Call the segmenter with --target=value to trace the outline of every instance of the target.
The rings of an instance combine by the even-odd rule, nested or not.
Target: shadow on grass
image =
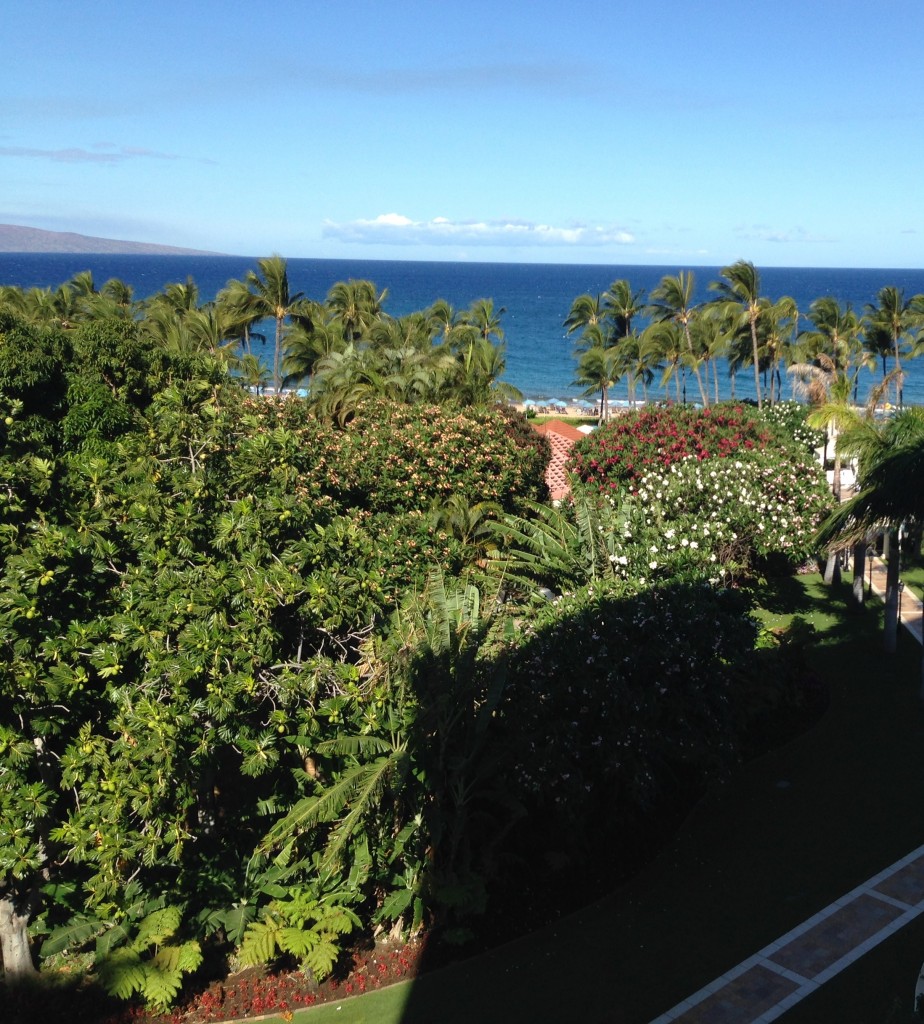
[[[593,904],[532,934],[399,987],[308,1012],[305,1023],[458,1024],[481,1021],[511,1024],[577,1020],[591,1024],[645,1024],[924,842],[924,716],[918,696],[920,647],[903,631],[896,656],[882,654],[881,613],[874,603],[858,614],[844,611],[849,585],[833,595],[816,576],[769,588],[764,615],[777,623],[797,613],[810,620],[822,634],[810,654],[811,666],[831,688],[829,709],[814,728],[746,764],[732,779],[709,790],[655,861]],[[900,1019],[895,1008],[910,1003],[917,969],[924,958],[924,927],[916,922],[889,940],[888,949],[902,969],[882,970],[883,955],[864,957],[785,1016],[787,1021],[874,1023]],[[562,885],[579,892],[581,879],[563,876]]]
[[[789,587],[789,610],[810,618],[825,635],[812,654],[813,668],[829,682],[832,703],[816,728],[745,766],[733,780],[710,791],[657,860],[601,901],[534,934],[473,960],[417,980],[399,1019],[405,1024],[427,1021],[549,1021],[569,1019],[627,1024],[647,1022],[892,862],[924,842],[924,726],[917,696],[918,652],[908,636],[900,638],[898,654],[889,660],[881,652],[880,617],[872,606],[860,613],[845,614],[841,590],[832,609],[828,591],[816,576],[795,581],[803,595]],[[785,598],[771,590],[769,602],[779,615]],[[815,1020],[836,1020],[817,1010]],[[882,993],[888,1006],[896,993]]]

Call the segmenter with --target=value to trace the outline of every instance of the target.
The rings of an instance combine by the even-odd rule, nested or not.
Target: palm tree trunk
[[[865,568],[866,544],[864,540],[855,544],[853,548],[853,573],[852,590],[853,598],[857,606],[862,607],[865,602],[864,580]]]
[[[894,354],[896,374],[896,395],[898,408],[901,409],[903,402],[903,384],[900,359],[899,354],[898,336],[894,336]]]
[[[273,365],[273,369],[274,389],[278,395],[281,381],[280,376],[281,342],[283,319],[277,315],[275,325],[275,347]]]
[[[829,551],[826,562],[823,580],[826,585],[835,585],[841,583],[840,558],[840,552]]]
[[[759,361],[759,351],[756,328],[756,318],[750,317],[750,327],[752,343],[752,354],[754,369],[755,385],[758,409],[762,409],[762,400]]]
[[[709,400],[708,395],[704,387],[698,364],[694,355],[692,341],[688,324],[684,323],[684,333],[687,344],[687,349],[691,360],[691,364],[698,386],[704,409],[709,407]]]
[[[895,653],[897,646],[897,635],[899,624],[899,597],[900,557],[897,533],[896,528],[890,528],[887,534],[889,542],[889,554],[887,562],[887,572],[884,617],[884,652],[889,653]]]

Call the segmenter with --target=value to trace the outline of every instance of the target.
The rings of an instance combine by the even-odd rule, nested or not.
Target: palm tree
[[[224,320],[229,326],[229,336],[241,339],[243,355],[252,355],[251,339],[253,335],[252,327],[265,316],[265,305],[243,280],[231,279],[215,298],[216,306],[222,313]],[[265,336],[258,336],[265,342]]]
[[[740,306],[742,319],[748,324],[751,336],[755,386],[758,408],[762,408],[762,396],[760,374],[760,357],[757,330],[757,324],[763,311],[760,299],[760,276],[754,265],[748,261],[740,260],[720,270],[721,280],[710,284],[710,289],[718,292],[722,301]]]
[[[712,369],[715,402],[720,402],[720,389],[718,371],[718,360],[728,355],[730,342],[733,335],[726,318],[707,308],[692,324],[692,335],[695,351],[701,354],[706,364],[706,376],[708,385],[710,365]]]
[[[924,411],[914,408],[900,411],[895,417],[863,432],[862,440],[855,436],[852,441],[858,454],[861,490],[854,498],[835,509],[818,532],[818,542],[834,549],[864,539],[870,532],[886,529],[891,535],[886,586],[884,647],[888,653],[895,652],[898,622],[899,562],[897,531],[902,524],[911,521],[919,524],[924,522]]]
[[[590,326],[595,326],[602,323],[607,314],[602,296],[586,293],[576,297],[572,303],[570,311],[563,324],[569,335]]]
[[[584,396],[592,396],[599,392],[600,396],[598,423],[602,424],[608,417],[608,390],[619,380],[618,361],[618,354],[616,350],[598,345],[584,351],[579,360],[576,377],[571,383],[585,387]]]
[[[687,354],[681,326],[674,321],[656,321],[646,326],[641,335],[641,345],[649,360],[656,360],[662,371],[660,386],[665,389],[673,377],[675,384],[677,402],[683,401],[681,389],[682,370]],[[683,386],[685,392],[685,382]]]
[[[483,298],[474,301],[463,315],[466,323],[476,329],[480,337],[486,340],[496,339],[501,342],[505,336],[500,324],[500,318],[506,311],[505,307],[495,310],[493,300]]]
[[[286,319],[301,308],[302,292],[292,295],[290,291],[286,260],[277,254],[258,261],[259,273],[249,270],[245,276],[244,283],[253,298],[247,313],[257,318],[272,318],[275,322],[275,344],[273,364],[273,387],[279,389],[281,381],[280,368],[284,327]]]
[[[866,364],[868,355],[864,352],[860,339],[860,322],[849,304],[844,307],[833,297],[827,296],[815,300],[810,306],[808,316],[811,328],[800,332],[798,340],[804,356],[815,361],[822,355],[827,356],[833,365],[834,372],[851,376],[856,397],[860,367]]]
[[[617,372],[626,379],[629,404],[633,409],[636,405],[636,387],[639,381],[642,385],[644,399],[647,403],[647,390],[654,378],[655,371],[662,368],[658,365],[659,354],[643,345],[643,336],[633,330],[629,335],[622,338],[616,347],[617,357]]]
[[[877,293],[877,305],[867,304],[865,309],[866,319],[874,337],[878,334],[882,340],[888,339],[894,361],[896,393],[896,405],[901,409],[903,398],[903,378],[901,370],[900,349],[901,341],[912,333],[916,335],[920,333],[920,317],[916,313],[912,304],[913,300],[905,301],[903,291],[893,286],[885,286]]]
[[[188,312],[199,308],[199,290],[192,276],[187,276],[186,282],[169,283],[159,292],[149,298],[146,304],[148,309],[162,306],[177,312]]]
[[[365,336],[373,324],[383,316],[383,304],[387,296],[387,289],[379,293],[371,280],[351,280],[334,284],[328,293],[325,303],[330,318],[341,325],[345,339],[349,341],[356,341]]]
[[[608,319],[613,322],[614,334],[617,340],[626,338],[630,336],[634,319],[644,311],[644,290],[633,292],[629,282],[623,278],[613,282],[603,296],[603,304]]]
[[[697,306],[693,303],[694,275],[688,271],[681,271],[676,275],[667,275],[662,278],[659,284],[651,293],[648,311],[654,320],[661,323],[672,322],[680,327],[685,344],[688,362],[694,373],[698,384],[703,407],[709,407],[709,398],[703,383],[693,346],[690,326],[697,313]]]
[[[773,303],[766,299],[761,299],[762,312],[757,325],[760,350],[764,357],[766,371],[769,375],[769,404],[782,400],[782,380],[780,369],[782,363],[789,364],[793,357],[792,344],[794,330],[793,325],[797,322],[799,314],[795,301],[787,295]]]
[[[463,313],[454,309],[450,303],[443,299],[438,299],[424,312],[431,338],[434,342],[444,345],[450,345],[460,330],[465,326]]]

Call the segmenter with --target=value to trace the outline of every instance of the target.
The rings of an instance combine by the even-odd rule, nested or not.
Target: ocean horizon
[[[291,291],[322,302],[333,284],[350,279],[367,279],[386,292],[385,311],[396,317],[425,308],[442,298],[461,311],[477,299],[490,298],[501,315],[508,364],[504,378],[530,399],[577,399],[584,390],[572,383],[578,365],[574,353],[576,337],[568,336],[563,325],[575,296],[603,292],[617,279],[628,279],[633,289],[650,293],[664,275],[688,269],[695,277],[695,302],[705,302],[713,296],[707,285],[718,278],[720,268],[679,264],[657,266],[594,264],[489,263],[398,260],[291,259],[287,261]],[[228,282],[258,268],[256,258],[228,256],[0,253],[0,284],[24,287],[56,287],[80,272],[90,270],[98,287],[113,276],[131,285],[140,300],[156,293],[167,284],[193,278],[200,290],[201,301],[211,300]],[[892,285],[904,291],[906,298],[924,292],[924,270],[868,268],[760,268],[762,293],[774,301],[787,294],[794,299],[803,315],[817,297],[832,296],[861,314],[883,286]],[[906,361],[905,402],[924,405],[924,359]],[[754,397],[753,373],[747,368],[735,378],[735,398]],[[871,387],[881,379],[881,370],[859,372],[858,400],[864,401]],[[720,392],[723,398],[731,397],[731,381],[723,362],[719,362]],[[628,399],[626,384],[620,383],[610,392],[616,401]],[[272,330],[260,358],[272,363]],[[695,382],[687,380],[687,399],[698,400]],[[657,381],[649,397],[668,397]],[[789,382],[784,379],[784,396],[791,394]]]

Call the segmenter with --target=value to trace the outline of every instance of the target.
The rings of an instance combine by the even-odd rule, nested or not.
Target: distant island
[[[58,232],[18,225],[0,224],[0,252],[13,253],[48,253],[178,255],[220,255],[212,252],[172,246],[96,237],[70,232]]]

